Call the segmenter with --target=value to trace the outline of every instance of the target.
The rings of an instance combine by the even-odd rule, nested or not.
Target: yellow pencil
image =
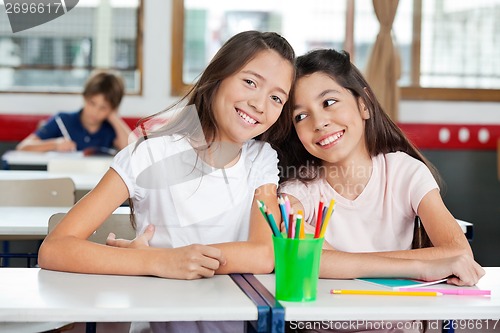
[[[400,296],[441,296],[443,293],[436,292],[414,291],[395,291],[373,290],[338,290],[332,289],[330,293],[333,294],[337,294],[360,295],[377,295]]]

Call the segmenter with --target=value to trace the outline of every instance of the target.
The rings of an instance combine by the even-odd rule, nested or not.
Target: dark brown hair
[[[172,134],[181,134],[189,137],[194,134],[193,132],[200,129],[193,128],[191,119],[194,115],[199,119],[204,135],[209,145],[214,139],[218,130],[212,107],[216,93],[222,81],[237,72],[256,56],[260,51],[271,50],[276,52],[293,66],[295,54],[293,49],[286,39],[274,32],[245,31],[235,35],[225,42],[209,63],[197,82],[193,86],[186,95],[182,97],[179,101],[167,109],[153,115],[144,118],[139,121],[138,127],[142,129],[143,138],[139,139],[138,143],[148,138]],[[288,112],[282,112],[278,121],[269,129],[258,137],[262,140],[279,140],[287,135],[292,125]],[[154,120],[165,113],[179,106],[182,102],[186,102],[186,106],[190,111],[194,107],[197,113],[180,111],[177,116],[162,127],[149,132],[147,122]],[[294,79],[295,73],[291,79]]]
[[[191,138],[195,137],[200,134],[200,129],[192,125],[199,123],[203,134],[206,139],[208,146],[212,143],[216,136],[218,129],[213,110],[213,105],[217,90],[223,80],[238,72],[242,68],[262,51],[271,50],[277,53],[284,59],[290,62],[292,68],[294,64],[295,54],[293,49],[286,39],[274,32],[245,31],[235,35],[225,42],[209,63],[198,80],[184,97],[167,109],[148,117],[142,119],[137,123],[141,133],[136,146],[150,138],[174,134],[178,134]],[[288,112],[281,112],[279,119],[264,133],[257,138],[266,141],[279,141],[287,135],[292,125]],[[157,129],[149,130],[149,122],[153,126],[165,113],[175,109],[184,102],[186,103],[179,112],[163,126]],[[295,76],[294,72],[291,78],[293,84]],[[129,201],[133,213],[132,200]],[[196,112],[190,112],[194,107]],[[289,104],[285,103],[284,110]],[[196,121],[192,120],[197,117]]]
[[[102,94],[107,102],[110,104],[113,109],[117,109],[120,104],[124,94],[125,89],[124,87],[124,83],[120,75],[117,73],[109,71],[94,71],[87,80],[82,95],[83,93],[84,98],[88,98],[92,97],[96,95]]]
[[[349,90],[357,100],[361,100],[369,111],[370,117],[365,123],[365,134],[366,146],[370,156],[400,151],[404,152],[426,164],[438,183],[442,182],[436,169],[408,139],[401,130],[389,117],[384,111],[371,88],[359,70],[351,63],[349,54],[344,51],[339,52],[332,49],[322,49],[312,51],[296,59],[296,79],[319,72],[328,76],[344,88]],[[306,150],[300,141],[293,127],[285,141],[279,145],[280,165],[280,170],[302,170],[304,165],[314,168],[321,166],[321,161]],[[305,174],[295,171],[282,174],[282,179],[298,178],[305,181],[317,178],[318,172],[314,172]],[[288,108],[288,117],[292,119],[292,108]]]

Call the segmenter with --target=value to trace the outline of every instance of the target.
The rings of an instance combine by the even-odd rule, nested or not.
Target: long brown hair
[[[276,52],[293,66],[295,57],[294,50],[285,38],[274,32],[245,31],[233,36],[220,48],[201,75],[199,79],[192,87],[185,96],[172,106],[160,112],[142,119],[138,123],[138,127],[143,129],[143,137],[139,139],[138,143],[148,138],[171,134],[192,135],[199,129],[193,128],[190,119],[195,116],[199,119],[200,124],[208,145],[215,139],[218,129],[213,110],[213,102],[221,82],[238,71],[254,58],[260,52],[266,50],[272,50]],[[269,129],[258,137],[262,140],[279,140],[287,135],[292,124],[287,112],[282,112],[278,121]],[[164,126],[153,131],[148,131],[146,123],[165,114],[175,108],[179,108],[184,101],[186,110],[181,112]],[[189,112],[194,107],[197,113]],[[295,73],[293,73],[292,81],[294,79]]]
[[[399,151],[404,152],[426,164],[438,183],[442,182],[436,169],[409,140],[395,123],[389,117],[384,111],[371,88],[361,73],[355,65],[351,63],[349,54],[345,51],[338,52],[332,49],[321,49],[312,51],[296,59],[296,79],[319,72],[323,73],[353,94],[356,99],[361,99],[370,113],[370,118],[365,121],[365,138],[368,151],[371,156]],[[321,161],[306,150],[300,141],[293,126],[285,141],[277,144],[280,157],[280,170],[287,170],[282,175],[282,180],[297,178],[306,181],[316,178],[320,173],[316,172],[300,173],[304,166],[315,169],[321,165]],[[292,108],[287,108],[289,118],[291,119]]]
[[[235,35],[225,42],[209,63],[197,81],[184,97],[176,103],[165,110],[144,118],[139,121],[137,126],[140,130],[140,136],[135,147],[149,138],[158,137],[166,135],[177,134],[196,140],[197,136],[202,133],[209,147],[216,137],[218,129],[213,110],[213,105],[217,90],[223,80],[238,72],[242,68],[262,51],[271,50],[277,53],[294,67],[295,52],[286,39],[274,32],[245,31]],[[266,141],[279,141],[287,135],[292,125],[288,112],[281,112],[279,119],[265,132],[257,138]],[[148,124],[156,124],[156,120],[166,116],[168,119],[168,111],[179,110],[173,118],[169,119],[165,125],[151,131]],[[132,201],[128,199],[131,207],[131,220],[134,227]],[[293,82],[296,74],[293,73],[292,80]],[[199,124],[198,128],[192,124]]]

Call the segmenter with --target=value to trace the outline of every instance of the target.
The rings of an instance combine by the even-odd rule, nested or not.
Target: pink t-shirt
[[[280,186],[279,193],[291,195],[298,199],[304,207],[305,220],[315,226],[319,200],[322,194],[327,206],[331,199],[335,199],[335,208],[325,234],[325,240],[337,250],[348,252],[368,252],[402,250],[410,249],[413,237],[414,220],[421,200],[427,193],[438,186],[430,171],[425,164],[403,152],[380,154],[372,158],[373,168],[369,181],[359,196],[354,200],[348,200],[336,192],[324,178],[319,178],[307,183],[296,180],[287,181]]]

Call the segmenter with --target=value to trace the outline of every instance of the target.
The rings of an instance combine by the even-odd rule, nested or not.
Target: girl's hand
[[[216,270],[222,265],[226,265],[226,260],[220,249],[210,246],[198,244],[194,244],[186,246],[172,249],[168,249],[170,257],[170,263],[163,265],[157,265],[159,270],[158,275],[169,278],[187,279],[188,280],[214,276]]]
[[[459,256],[443,259],[431,260],[427,262],[428,265],[424,268],[423,277],[424,280],[435,280],[443,278],[448,278],[447,283],[459,286],[474,286],[485,273],[484,269],[468,254],[464,254]]]
[[[155,265],[156,275],[160,277],[169,278],[186,279],[190,280],[206,277],[212,277],[220,266],[225,265],[226,260],[221,251],[215,247],[197,244],[193,244],[187,246],[170,249],[163,249]],[[120,239],[116,239],[115,234],[110,233],[106,241],[106,245],[117,247],[137,249],[143,249],[150,248],[149,242],[153,237],[155,230],[155,226],[151,224],[147,226],[143,234],[132,240]]]
[[[149,247],[149,242],[152,238],[154,234],[155,229],[155,225],[149,224],[142,235],[138,236],[132,240],[120,239],[116,239],[116,235],[113,233],[109,234],[106,240],[106,245],[117,247],[129,248],[133,248],[137,249]]]

